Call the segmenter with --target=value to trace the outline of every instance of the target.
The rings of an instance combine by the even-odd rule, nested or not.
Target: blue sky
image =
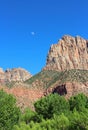
[[[88,39],[88,0],[0,0],[0,67],[5,68],[3,69],[10,68],[21,67],[26,69],[29,71],[33,74],[39,73],[46,63],[46,60],[47,54],[51,44],[56,43],[63,35],[68,34],[74,36],[79,35],[87,39]]]

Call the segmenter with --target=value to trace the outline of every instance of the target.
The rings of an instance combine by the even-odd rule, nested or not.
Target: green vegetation
[[[53,117],[54,114],[59,115],[62,113],[65,113],[69,111],[70,107],[68,101],[65,100],[65,98],[57,94],[51,94],[41,99],[34,104],[36,112],[40,115],[42,115],[44,119],[48,118],[48,119]]]
[[[82,93],[74,96],[67,100],[63,97],[58,95],[59,94],[51,94],[38,100],[38,101],[34,103],[35,111],[30,110],[29,108],[25,109],[24,113],[21,113],[19,109],[16,105],[16,101],[14,97],[11,95],[6,94],[6,93],[1,90],[0,93],[0,130],[88,130],[88,97],[87,97],[83,94]]]
[[[53,71],[55,70],[51,71],[53,70],[42,71],[29,79],[30,80],[25,81],[25,83],[29,84],[31,87],[31,84],[37,80],[42,82],[43,83],[43,87],[46,88],[50,87],[51,86],[58,81],[58,82],[63,83],[67,82],[65,81],[75,82],[79,82],[83,83],[88,81],[88,70],[78,70],[72,69],[74,70],[62,71],[64,72]]]
[[[17,124],[19,121],[20,113],[20,109],[16,106],[16,102],[15,98],[11,95],[9,95],[2,90],[0,90],[0,130],[12,130],[13,125]]]
[[[70,106],[70,110],[72,110],[77,109],[75,110],[80,111],[84,109],[84,108],[88,108],[88,97],[87,97],[81,93],[78,95],[72,96],[69,101]]]
[[[24,115],[30,115],[29,116],[29,121],[27,123],[25,119],[27,119],[28,121],[28,116],[21,121],[19,125],[15,125],[13,130],[88,130],[88,107],[87,109],[88,102],[88,98],[83,94],[79,94],[75,96],[70,98],[68,101],[63,98],[65,97],[62,97],[56,94],[50,94],[52,95],[48,95],[48,96],[41,99],[34,104],[35,108],[35,112],[34,113],[30,112],[27,112],[30,114],[24,113]],[[82,105],[82,109],[80,106],[81,109],[78,109],[78,106],[81,105]],[[39,116],[41,120],[39,122]],[[38,118],[35,117],[38,115]],[[30,119],[31,116],[31,121]],[[77,102],[76,100],[77,98]],[[27,116],[23,116],[25,117]],[[78,103],[79,101],[79,104]]]

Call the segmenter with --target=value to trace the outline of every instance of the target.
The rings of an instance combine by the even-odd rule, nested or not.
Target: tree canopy
[[[11,130],[13,126],[14,125],[18,123],[20,115],[20,110],[16,105],[16,99],[11,95],[6,93],[2,90],[0,90],[0,130]]]

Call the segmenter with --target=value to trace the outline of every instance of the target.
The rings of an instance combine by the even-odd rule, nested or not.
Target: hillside
[[[27,80],[24,82],[30,85],[30,86],[34,86],[38,87],[37,86],[39,87],[48,88],[56,82],[58,81],[59,82],[63,84],[64,83],[69,82],[67,81],[72,82],[77,82],[84,83],[88,81],[88,70],[78,70],[72,69],[74,70],[71,70],[60,72],[52,70],[41,71],[41,72],[32,77],[28,80]]]
[[[49,71],[50,70],[43,71],[34,76],[28,80],[24,82],[30,86],[30,88],[35,88],[33,87],[39,88],[37,89],[43,88],[45,96],[46,95],[49,93],[53,93],[56,88],[59,89],[55,91],[60,94],[59,92],[59,90],[60,92],[59,87],[63,93],[64,91],[64,87],[63,89],[64,86],[67,92],[66,94],[64,93],[61,95],[64,95],[65,94],[68,98],[69,97],[75,94],[80,92],[84,92],[87,96],[88,94],[88,70],[78,70],[72,69],[74,70],[62,71],[64,72],[52,71],[53,70]]]

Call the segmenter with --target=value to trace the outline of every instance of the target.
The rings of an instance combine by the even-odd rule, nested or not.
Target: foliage
[[[61,115],[54,115],[54,117],[52,119],[42,120],[42,122],[38,123],[36,123],[32,121],[30,122],[31,123],[26,125],[24,122],[22,122],[18,125],[16,125],[14,126],[14,130],[88,130],[88,110],[86,109],[85,112],[81,112],[80,114],[78,111],[75,110],[72,114],[71,112],[70,115],[66,116],[62,113]],[[87,112],[87,116],[86,113],[84,113]]]
[[[9,94],[10,95],[6,94],[3,90],[0,90],[0,130],[11,130],[14,124],[17,124],[19,120],[20,112],[19,108],[17,107],[16,106],[16,100],[13,96]]]
[[[13,130],[88,130],[88,109],[84,109],[86,110],[83,112],[79,112],[75,110],[74,111],[74,112],[69,113],[68,117],[67,115],[66,117],[63,113],[59,115],[53,115],[55,116],[51,119],[48,119],[44,120],[43,118],[42,122],[38,123],[36,123],[32,121],[28,124],[24,123],[26,122],[22,122],[18,125],[15,125]]]
[[[54,124],[57,130],[68,130],[70,123],[69,119],[62,113],[60,116],[56,116],[55,114],[53,121],[54,119]]]
[[[70,110],[73,110],[74,108],[78,111],[82,111],[84,107],[85,108],[88,108],[88,97],[81,93],[77,95],[71,97],[69,101],[70,106]]]
[[[36,112],[40,115],[44,116],[42,117],[46,119],[46,118],[50,118],[53,117],[53,114],[61,114],[63,112],[64,113],[68,111],[69,109],[69,105],[68,101],[65,100],[65,98],[57,94],[51,94],[41,99],[34,104]]]
[[[18,107],[16,105],[16,100],[12,95],[8,94],[6,94],[2,89],[0,92],[0,130],[88,130],[88,98],[83,94],[82,93],[74,96],[69,99],[69,103],[64,97],[57,95],[59,94],[51,94],[43,98],[42,98],[36,102],[35,101],[34,107],[35,105],[35,111],[33,111],[28,108],[23,112],[25,113],[20,113],[20,111]]]
[[[39,114],[33,111],[28,108],[26,108],[24,112],[21,116],[21,121],[26,122],[24,123],[28,124],[32,121],[37,122],[41,122],[41,121],[43,117],[39,115],[37,115]]]
[[[71,124],[70,127],[71,130],[88,130],[88,109],[84,109],[84,111],[82,112],[78,112],[75,108],[73,112],[69,117],[70,123]]]
[[[35,112],[34,112],[28,108],[25,109],[27,110],[25,110],[23,115],[22,113],[21,120],[23,121],[27,124],[30,123],[30,122],[34,116],[35,114]]]

